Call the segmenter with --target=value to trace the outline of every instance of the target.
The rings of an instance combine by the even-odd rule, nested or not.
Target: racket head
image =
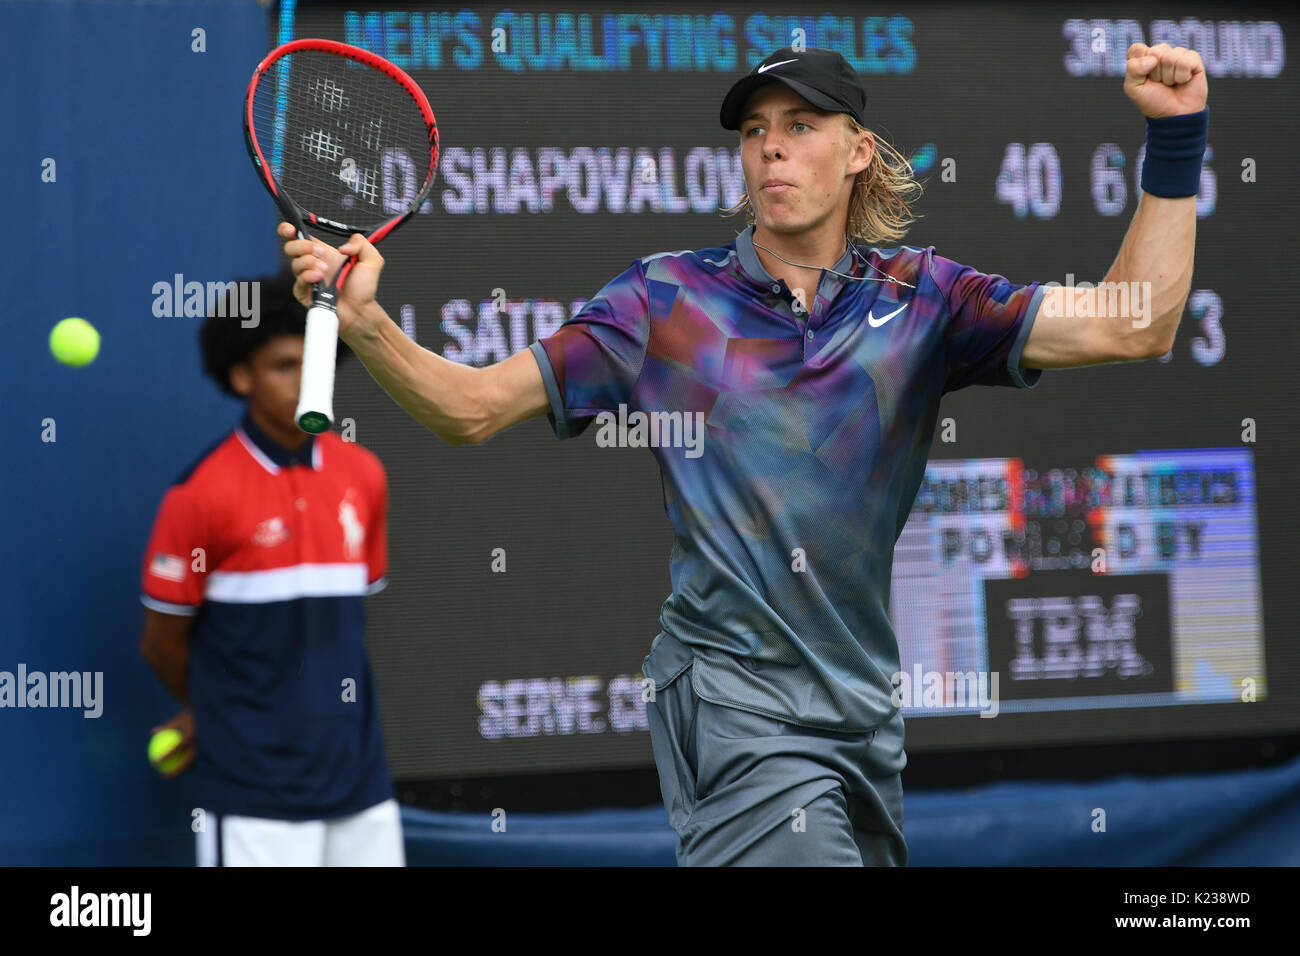
[[[419,209],[432,187],[440,155],[437,121],[424,93],[410,76],[387,60],[358,47],[323,39],[298,39],[272,50],[256,68],[246,93],[243,116],[246,146],[257,173],[285,216],[298,224],[301,232],[335,241],[359,232],[376,243]]]

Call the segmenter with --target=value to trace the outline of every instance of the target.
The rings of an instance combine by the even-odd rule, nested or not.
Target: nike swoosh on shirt
[[[793,62],[797,62],[797,58],[780,61],[779,62],[760,66],[756,72],[761,73],[778,66]]]
[[[874,328],[882,326],[886,323],[893,317],[905,309],[908,305],[904,304],[894,311],[878,319],[872,313],[870,309],[868,317],[869,325]]]

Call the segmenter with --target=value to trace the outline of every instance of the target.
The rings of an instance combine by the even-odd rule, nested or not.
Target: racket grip
[[[295,415],[296,422],[303,431],[313,434],[319,434],[329,429],[333,423],[333,399],[338,333],[338,316],[333,306],[316,304],[310,308],[307,315],[299,401]]]

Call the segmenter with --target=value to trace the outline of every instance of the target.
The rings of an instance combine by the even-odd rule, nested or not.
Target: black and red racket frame
[[[288,220],[305,224],[313,224],[345,238],[354,233],[362,233],[373,243],[377,243],[411,216],[422,204],[432,187],[439,159],[439,139],[436,118],[423,91],[408,74],[387,60],[361,48],[325,39],[303,38],[284,44],[271,51],[257,66],[247,90],[243,112],[243,123],[246,147],[260,178]],[[424,184],[408,210],[367,230],[321,218],[302,208],[278,186],[255,135],[253,119],[253,105],[259,84],[275,62],[283,57],[299,51],[312,51],[340,56],[381,71],[402,86],[418,107],[427,125],[430,150],[429,166]],[[340,270],[333,287],[341,287],[355,260],[349,259]]]

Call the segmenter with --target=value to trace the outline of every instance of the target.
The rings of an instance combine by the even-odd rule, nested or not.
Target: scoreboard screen
[[[740,3],[284,4],[273,21],[274,42],[325,36],[387,56],[421,83],[437,115],[443,152],[437,183],[420,213],[385,243],[381,303],[419,345],[473,367],[498,363],[552,332],[633,260],[659,252],[723,245],[746,225],[721,213],[745,193],[737,134],[720,129],[717,110],[730,83],[778,47],[802,45],[840,50],[865,82],[871,130],[910,159],[925,189],[906,242],[1015,282],[1099,282],[1113,262],[1138,201],[1145,121],[1122,89],[1126,49],[1133,41],[1189,46],[1201,53],[1210,81],[1211,127],[1197,198],[1197,268],[1178,336],[1169,354],[1147,362],[1045,372],[1034,390],[968,388],[944,397],[926,477],[895,549],[890,610],[901,652],[895,685],[910,752],[1240,734],[1300,728],[1300,703],[1278,690],[1300,678],[1294,550],[1297,424],[1291,361],[1298,341],[1286,283],[1296,245],[1288,210],[1295,195],[1297,83],[1286,56],[1298,22],[1282,6],[1131,3],[1119,17],[1093,17],[1090,5],[792,3],[759,11]],[[345,434],[377,453],[389,471],[390,588],[370,601],[369,638],[394,776],[408,780],[651,765],[641,670],[668,594],[671,538],[657,465],[646,449],[602,446],[594,428],[564,443],[538,418],[474,447],[448,447],[409,418],[355,362],[341,367],[335,409]],[[412,186],[409,157],[394,153],[364,180],[394,203]]]
[[[1248,449],[1223,449],[1103,456],[1085,468],[1029,469],[1019,458],[932,462],[895,552],[892,614],[900,640],[903,713],[966,712],[993,718],[1001,713],[1236,702],[1244,690],[1266,693],[1253,466]]]

